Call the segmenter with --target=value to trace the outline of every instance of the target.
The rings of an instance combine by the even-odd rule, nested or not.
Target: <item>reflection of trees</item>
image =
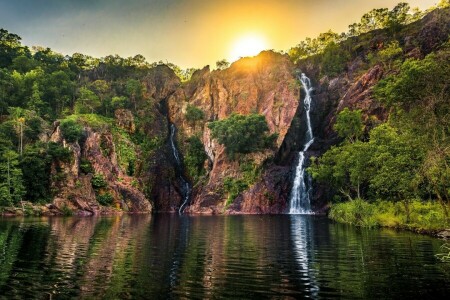
[[[195,217],[171,215],[118,216],[103,218],[58,218],[21,221],[0,221],[0,295],[6,295],[10,298],[48,298],[52,295],[57,298],[101,298],[105,299],[146,298],[163,295],[169,298],[238,298],[301,297],[324,298],[340,297],[349,298],[392,298],[403,295],[414,298],[416,291],[438,296],[447,291],[441,280],[449,276],[437,267],[433,253],[439,250],[440,242],[427,237],[384,230],[368,230],[331,223],[326,220],[299,216],[213,216]]]
[[[20,233],[15,223],[9,222],[1,222],[0,225],[0,295],[4,286],[11,275],[11,272],[13,265],[17,258],[18,251],[22,243],[23,238],[23,234]]]

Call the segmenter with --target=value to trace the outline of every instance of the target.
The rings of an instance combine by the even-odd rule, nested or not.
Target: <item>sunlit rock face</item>
[[[282,187],[270,188],[264,183],[272,171],[264,174],[247,193],[252,196],[239,196],[230,207],[224,207],[227,196],[223,191],[223,181],[226,177],[237,178],[241,175],[239,159],[233,160],[227,157],[224,147],[212,139],[208,127],[208,122],[227,118],[233,113],[245,115],[255,113],[264,115],[271,133],[278,133],[275,149],[268,150],[263,152],[246,155],[244,159],[249,160],[259,166],[275,157],[296,113],[299,102],[300,92],[300,86],[296,79],[294,66],[287,56],[267,51],[253,58],[244,58],[232,64],[228,69],[211,71],[207,68],[197,71],[189,82],[169,97],[168,102],[170,121],[176,124],[184,134],[183,139],[196,134],[200,136],[204,145],[209,158],[208,180],[196,187],[189,210],[192,213],[246,213],[279,212],[284,211],[285,199],[280,199],[284,192]],[[186,110],[189,104],[201,109],[205,115],[204,120],[193,123],[186,119]],[[276,183],[271,178],[267,183],[271,186]]]
[[[89,214],[99,214],[112,212],[111,207],[101,207],[97,201],[96,194],[91,183],[93,174],[83,174],[80,170],[80,163],[82,159],[89,161],[95,174],[102,174],[105,181],[105,189],[111,194],[114,199],[114,206],[123,210],[133,212],[148,212],[152,211],[152,204],[145,196],[142,191],[133,186],[133,178],[127,175],[122,168],[119,167],[116,149],[111,132],[95,130],[89,127],[84,128],[85,141],[81,142],[68,143],[61,135],[59,125],[51,137],[51,141],[60,143],[70,151],[70,159],[67,161],[55,161],[52,166],[52,188],[58,192],[54,200],[54,204],[58,209],[63,210],[67,208],[78,214],[84,215]]]

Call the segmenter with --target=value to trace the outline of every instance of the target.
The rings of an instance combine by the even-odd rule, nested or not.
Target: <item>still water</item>
[[[444,241],[407,232],[362,229],[334,223],[322,217],[292,215],[268,216],[183,216],[160,215],[121,216],[93,218],[0,219],[0,299],[58,299],[77,298],[100,299],[165,299],[169,298],[204,299],[230,298],[237,299],[286,298],[290,299],[313,298],[325,299],[334,298],[395,299],[418,298],[422,299],[447,298],[450,294],[450,264],[441,263],[435,257]]]

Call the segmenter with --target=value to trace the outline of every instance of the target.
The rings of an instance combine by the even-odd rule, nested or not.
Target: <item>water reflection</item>
[[[312,216],[210,216],[144,215],[140,216],[119,216],[104,218],[67,218],[0,220],[0,298],[13,299],[87,298],[104,299],[191,298],[197,299],[226,298],[362,298],[371,299],[388,298],[445,297],[450,291],[450,269],[433,258],[442,242],[428,237],[385,230],[364,230],[332,223],[325,219]]]
[[[295,256],[297,263],[300,267],[300,271],[304,277],[305,292],[309,292],[312,297],[317,297],[319,290],[316,280],[316,271],[314,268],[314,256],[315,248],[313,236],[314,236],[314,228],[311,221],[311,216],[303,215],[291,215],[291,236],[294,247]]]

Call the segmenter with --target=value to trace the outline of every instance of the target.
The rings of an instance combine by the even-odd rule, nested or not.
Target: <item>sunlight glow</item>
[[[263,50],[267,49],[267,44],[264,38],[260,36],[254,35],[249,35],[241,38],[235,42],[230,53],[230,61],[233,62],[237,60],[242,57],[253,56],[257,55]]]

